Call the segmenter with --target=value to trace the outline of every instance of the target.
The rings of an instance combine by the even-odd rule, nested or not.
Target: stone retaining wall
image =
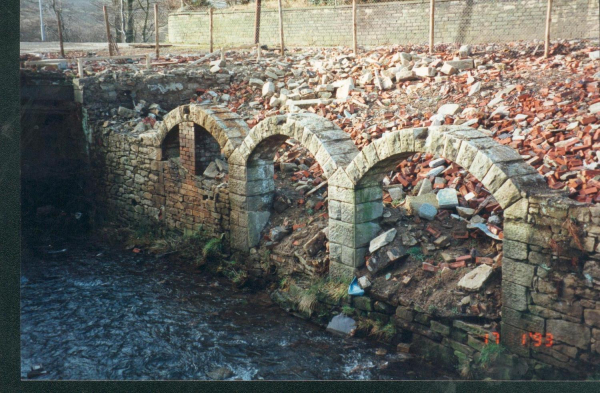
[[[436,19],[435,42],[440,43],[458,42],[463,43],[500,42],[521,40],[544,39],[547,0],[436,0]],[[429,1],[404,1],[391,3],[358,5],[358,45],[374,46],[388,44],[428,43],[429,19]],[[284,10],[284,35],[287,46],[352,46],[352,25],[351,6],[296,8]],[[577,38],[597,38],[599,34],[599,0],[555,0],[553,7],[552,37],[568,39]],[[220,11],[214,14],[214,42],[216,46],[231,47],[254,45],[254,9],[241,11]],[[177,12],[169,16],[169,42],[208,45],[208,16],[206,12]],[[262,9],[261,16],[260,43],[277,46],[279,42],[278,10]]]

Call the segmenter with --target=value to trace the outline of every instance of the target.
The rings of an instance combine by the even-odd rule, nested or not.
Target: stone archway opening
[[[363,205],[372,204],[371,213],[382,213],[371,221],[373,228],[380,227],[374,239],[365,246],[365,265],[359,268],[359,274],[368,276],[372,284],[371,291],[384,292],[392,289],[395,296],[437,317],[457,317],[482,318],[495,325],[494,331],[499,331],[499,315],[501,302],[502,208],[477,178],[456,163],[427,152],[401,152],[384,159],[372,167],[358,183],[357,187],[369,200],[362,199]],[[461,279],[469,273],[481,269],[484,281],[473,283]]]
[[[321,167],[314,157],[298,140],[279,135],[268,138],[258,145],[248,159],[248,171],[264,174],[267,178],[262,183],[264,194],[250,201],[248,214],[249,220],[254,220],[256,232],[251,233],[251,246],[256,247],[264,262],[278,271],[279,275],[287,276],[298,273],[309,276],[323,274],[327,267],[327,185],[327,179]]]
[[[167,133],[162,143],[162,156],[163,160],[167,160],[173,158],[180,158],[180,138],[179,125],[176,125]]]
[[[303,154],[311,160],[306,169],[290,172],[305,184],[300,184],[306,198],[301,202],[315,205],[307,207],[303,219],[310,219],[309,210],[318,217],[322,225],[314,231],[318,232],[332,222],[330,214],[331,206],[329,180],[338,169],[348,164],[358,151],[349,136],[331,122],[312,114],[300,114],[286,116],[276,116],[266,119],[253,128],[241,147],[234,152],[230,158],[230,200],[232,211],[231,231],[232,247],[246,251],[258,245],[262,238],[263,230],[271,218],[271,209],[276,206],[276,181],[273,175],[280,175],[275,170],[273,159],[282,145],[289,140],[294,140],[293,145],[306,150]],[[309,242],[319,233],[315,233],[305,239],[295,239],[296,244],[302,251],[300,258],[295,254],[297,250],[291,250],[290,254],[299,259],[304,258],[305,242]],[[323,241],[328,237],[331,252],[332,242],[331,233],[313,241]],[[325,215],[328,202],[329,212]],[[287,163],[278,163],[285,167]]]

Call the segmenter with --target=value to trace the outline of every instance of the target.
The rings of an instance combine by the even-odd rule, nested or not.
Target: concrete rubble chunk
[[[460,105],[456,104],[446,104],[444,105],[443,105],[439,108],[437,113],[444,116],[449,115],[451,116],[457,114],[460,110]]]
[[[351,334],[356,327],[356,322],[351,318],[343,314],[339,314],[332,318],[332,319],[329,323],[326,328],[327,331],[332,333],[346,336]]]
[[[458,206],[458,199],[456,190],[451,188],[446,188],[444,189],[440,189],[438,193],[437,192],[437,197],[439,208],[453,208]]]
[[[600,113],[600,102],[594,104],[589,106],[589,112],[592,114]]]
[[[430,221],[434,219],[438,212],[436,207],[428,203],[423,203],[419,208],[418,213],[419,217],[423,218],[424,219],[430,220]]]
[[[213,178],[215,178],[218,174],[219,176],[219,171],[216,163],[215,162],[211,162],[206,169],[203,174],[204,177]]]
[[[421,186],[418,193],[418,196],[427,194],[433,192],[433,187],[431,181],[428,179],[430,178],[426,178],[421,182]]]
[[[481,90],[481,82],[477,82],[473,84],[469,90],[468,96],[471,96],[477,93]]]
[[[319,251],[325,247],[326,235],[324,231],[319,231],[316,235],[311,238],[303,247],[306,252],[309,256],[314,257]]]
[[[337,87],[336,94],[336,99],[341,100],[345,100],[349,97],[350,93],[354,88],[354,82],[352,78],[348,78],[340,82],[343,82],[337,86],[334,83],[334,87]]]
[[[388,190],[389,193],[391,198],[392,198],[392,201],[398,200],[402,200],[404,197],[404,192],[402,186],[399,186],[395,187],[390,187]]]
[[[358,283],[359,285],[362,289],[366,289],[371,286],[371,283],[367,276],[363,276],[358,279]]]
[[[446,75],[453,75],[458,73],[458,69],[447,63],[444,63],[441,69],[440,68],[440,72]]]
[[[221,68],[226,66],[226,61],[222,59],[220,59],[212,61],[209,63],[211,67],[216,66]]]
[[[264,97],[268,97],[272,96],[275,92],[275,87],[274,83],[269,81],[264,84],[262,88],[262,96]]]
[[[457,206],[456,209],[460,217],[462,217],[466,219],[468,219],[475,213],[475,209],[465,207]]]
[[[405,201],[405,205],[409,213],[414,215],[418,214],[418,211],[422,204],[427,203],[437,208],[438,205],[437,196],[433,193],[426,194],[417,196],[407,196]]]
[[[135,116],[135,111],[121,106],[118,108],[118,112],[117,112],[119,116],[131,118]]]
[[[431,160],[429,164],[429,167],[434,168],[444,165],[446,162],[445,158],[436,158],[438,159]]]
[[[429,171],[427,174],[428,177],[436,177],[443,172],[446,168],[443,166],[437,166]]]
[[[459,70],[465,70],[474,68],[474,63],[473,59],[464,59],[462,60],[458,60],[446,61],[445,64],[448,64],[455,68]]]
[[[264,81],[260,79],[255,78],[251,78],[250,80],[249,78],[249,83],[251,86],[255,86],[262,87],[264,85]]]
[[[216,160],[215,158],[215,163],[217,167],[220,172],[228,172],[229,168],[229,167],[228,163],[222,160],[217,158]]]
[[[594,51],[589,53],[589,57],[593,60],[600,60],[600,50],[596,51]]]
[[[465,58],[468,57],[471,53],[471,49],[470,45],[462,45],[459,49],[458,51],[461,58]]]
[[[396,73],[395,76],[397,82],[401,82],[408,81],[416,79],[416,74],[411,70],[405,69]]]
[[[409,247],[416,245],[418,242],[415,238],[414,236],[407,232],[404,232],[401,237],[402,243],[404,246]]]
[[[418,68],[414,68],[413,70],[416,76],[423,77],[432,77],[436,76],[437,70],[433,67],[420,67]]]
[[[291,100],[291,99],[286,101],[286,106],[290,107],[294,106],[300,108],[307,108],[312,106],[316,106],[322,104],[326,105],[330,103],[331,101],[332,100],[322,99],[318,99],[296,100]]]
[[[369,247],[369,252],[372,253],[390,243],[395,237],[398,231],[394,228],[393,228],[371,240]]]
[[[276,227],[275,227],[270,230],[269,235],[270,239],[274,242],[277,242],[281,240],[286,236],[291,233],[291,228],[281,225]]]
[[[484,284],[490,276],[492,272],[492,267],[486,264],[482,264],[465,275],[457,284],[458,288],[468,291],[478,291]]]

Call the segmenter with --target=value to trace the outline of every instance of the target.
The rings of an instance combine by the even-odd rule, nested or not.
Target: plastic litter
[[[364,290],[359,286],[358,281],[356,277],[354,277],[348,288],[348,294],[352,296],[363,296],[364,294]]]
[[[501,240],[500,237],[492,233],[485,224],[481,223],[471,223],[467,224],[467,229],[471,229],[476,228],[481,230],[483,232],[488,236],[496,240]]]

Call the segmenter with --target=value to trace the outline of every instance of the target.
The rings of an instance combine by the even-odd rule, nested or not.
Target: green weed
[[[422,262],[425,260],[425,256],[421,248],[417,246],[415,246],[408,249],[408,254],[414,259],[420,262]]]

